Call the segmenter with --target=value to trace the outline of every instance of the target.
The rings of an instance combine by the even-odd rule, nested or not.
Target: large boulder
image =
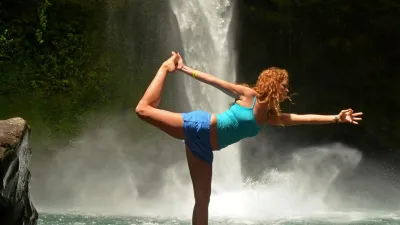
[[[12,118],[7,120],[0,120],[0,176],[1,180],[0,187],[0,224],[5,225],[36,225],[38,216],[38,214],[30,199],[30,183],[31,177],[29,167],[31,156],[31,150],[29,146],[29,140],[31,131],[25,120],[21,118]]]

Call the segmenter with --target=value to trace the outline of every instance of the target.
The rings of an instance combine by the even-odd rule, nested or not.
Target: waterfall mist
[[[36,155],[33,148],[32,177],[33,198],[38,210],[48,212],[69,212],[190,218],[194,201],[191,183],[185,157],[184,144],[139,120],[134,111],[137,102],[150,82],[162,61],[168,58],[171,50],[180,50],[188,66],[207,72],[231,82],[236,81],[235,29],[234,25],[236,1],[232,0],[203,1],[199,0],[171,0],[162,2],[150,1],[110,1],[109,17],[105,24],[110,34],[107,48],[113,48],[120,60],[115,60],[115,79],[120,81],[117,88],[121,93],[121,98],[116,100],[115,109],[90,113],[80,136],[71,139],[67,145],[46,151],[46,155]],[[400,193],[397,186],[381,181],[389,178],[381,176],[386,173],[372,164],[363,164],[363,157],[359,150],[340,144],[334,144],[291,149],[284,154],[273,149],[264,141],[275,134],[270,134],[245,141],[246,145],[235,144],[215,153],[213,176],[213,189],[210,206],[210,217],[233,218],[249,220],[263,220],[293,217],[333,216],[344,211],[359,211],[398,207]],[[174,111],[202,109],[210,112],[219,113],[225,110],[233,100],[220,91],[181,74],[174,74],[168,77],[161,103],[163,108]],[[251,178],[242,176],[242,168],[260,162],[272,162],[273,158],[255,158],[241,162],[240,152],[251,149],[278,155],[281,161],[273,166],[256,165],[259,177]],[[354,172],[362,166],[367,173],[361,174]],[[288,138],[283,141],[292,141]]]

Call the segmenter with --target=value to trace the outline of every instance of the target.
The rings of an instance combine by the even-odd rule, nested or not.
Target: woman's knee
[[[195,191],[195,200],[196,204],[206,204],[208,205],[210,201],[211,191],[211,189],[205,189],[201,190]]]

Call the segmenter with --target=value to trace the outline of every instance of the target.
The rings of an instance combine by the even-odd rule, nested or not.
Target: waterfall
[[[328,194],[332,184],[346,167],[353,168],[361,161],[361,154],[356,150],[340,145],[322,146],[303,149],[295,149],[289,160],[273,170],[266,169],[261,179],[256,181],[244,182],[247,178],[242,178],[239,149],[239,145],[235,144],[218,152],[214,152],[213,177],[213,193],[210,205],[210,214],[214,217],[246,219],[258,219],[279,218],[283,216],[307,216],[315,212],[320,213],[329,211],[329,203],[325,201],[328,195],[335,200],[340,198],[340,190],[337,195]],[[232,46],[233,37],[230,36],[230,32],[235,3],[231,0],[170,0],[171,8],[177,19],[184,51],[182,55],[187,66],[206,72],[230,82],[235,82],[235,58]],[[227,109],[233,100],[217,89],[187,76],[183,76],[185,89],[192,110],[200,109],[215,113],[220,113]]]
[[[233,17],[233,10],[235,4],[233,0],[217,0],[213,1],[191,0],[170,0],[171,7],[178,21],[180,33],[184,50],[182,54],[186,65],[196,69],[213,75],[230,82],[235,82],[236,77],[235,70],[235,58],[234,53],[231,49],[232,38],[229,34]],[[236,187],[241,184],[241,174],[239,146],[235,144],[226,148],[219,152],[214,152],[213,179],[213,188],[226,190]],[[192,109],[201,109],[213,113],[220,113],[229,108],[229,103],[235,100],[213,87],[186,76],[182,79],[184,79],[185,90]]]
[[[145,124],[146,129],[152,129],[157,135],[149,134],[145,131],[135,137],[125,131],[138,125],[139,119],[128,121],[108,112],[99,125],[93,126],[63,148],[52,154],[52,160],[40,165],[42,180],[37,181],[39,193],[43,192],[40,207],[43,212],[78,212],[146,217],[190,219],[194,202],[192,186],[181,140],[174,140],[152,126]],[[210,206],[210,218],[236,218],[250,220],[261,220],[297,216],[307,216],[315,212],[329,212],[330,198],[336,206],[348,201],[348,195],[341,195],[341,189],[332,189],[332,184],[345,169],[356,167],[362,158],[359,151],[340,145],[332,145],[293,150],[275,169],[260,168],[265,172],[258,181],[242,182],[249,179],[242,177],[239,146],[235,144],[214,153],[212,196]],[[236,82],[235,54],[232,50],[233,36],[231,37],[235,6],[235,0],[170,0],[171,9],[176,17],[183,48],[182,56],[188,66],[211,74],[227,81]],[[109,1],[109,17],[106,24],[109,39],[107,48],[121,51],[120,57],[124,59],[134,57],[141,63],[154,56],[148,53],[165,43],[165,32],[160,32],[159,28],[167,29],[166,21],[154,7],[155,1],[142,1],[138,3],[130,1]],[[182,79],[187,97],[172,102],[189,101],[192,110],[200,109],[214,113],[220,113],[228,108],[233,99],[215,88],[200,82],[188,76],[176,75]],[[117,74],[124,74],[116,78],[122,80],[117,88],[131,91],[144,76],[155,76],[141,70],[132,75],[131,63],[136,60],[114,61],[118,68]],[[261,151],[269,151],[267,143],[251,141],[250,144]],[[149,34],[162,33],[162,40],[157,38],[147,41]],[[140,26],[134,26],[140,18]],[[128,128],[121,129],[126,123]],[[275,134],[271,132],[267,138]]]

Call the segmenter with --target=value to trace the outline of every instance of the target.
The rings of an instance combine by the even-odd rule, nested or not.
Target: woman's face
[[[279,84],[278,87],[279,100],[282,102],[283,101],[287,98],[287,95],[289,91],[288,88],[288,80],[285,80]]]

